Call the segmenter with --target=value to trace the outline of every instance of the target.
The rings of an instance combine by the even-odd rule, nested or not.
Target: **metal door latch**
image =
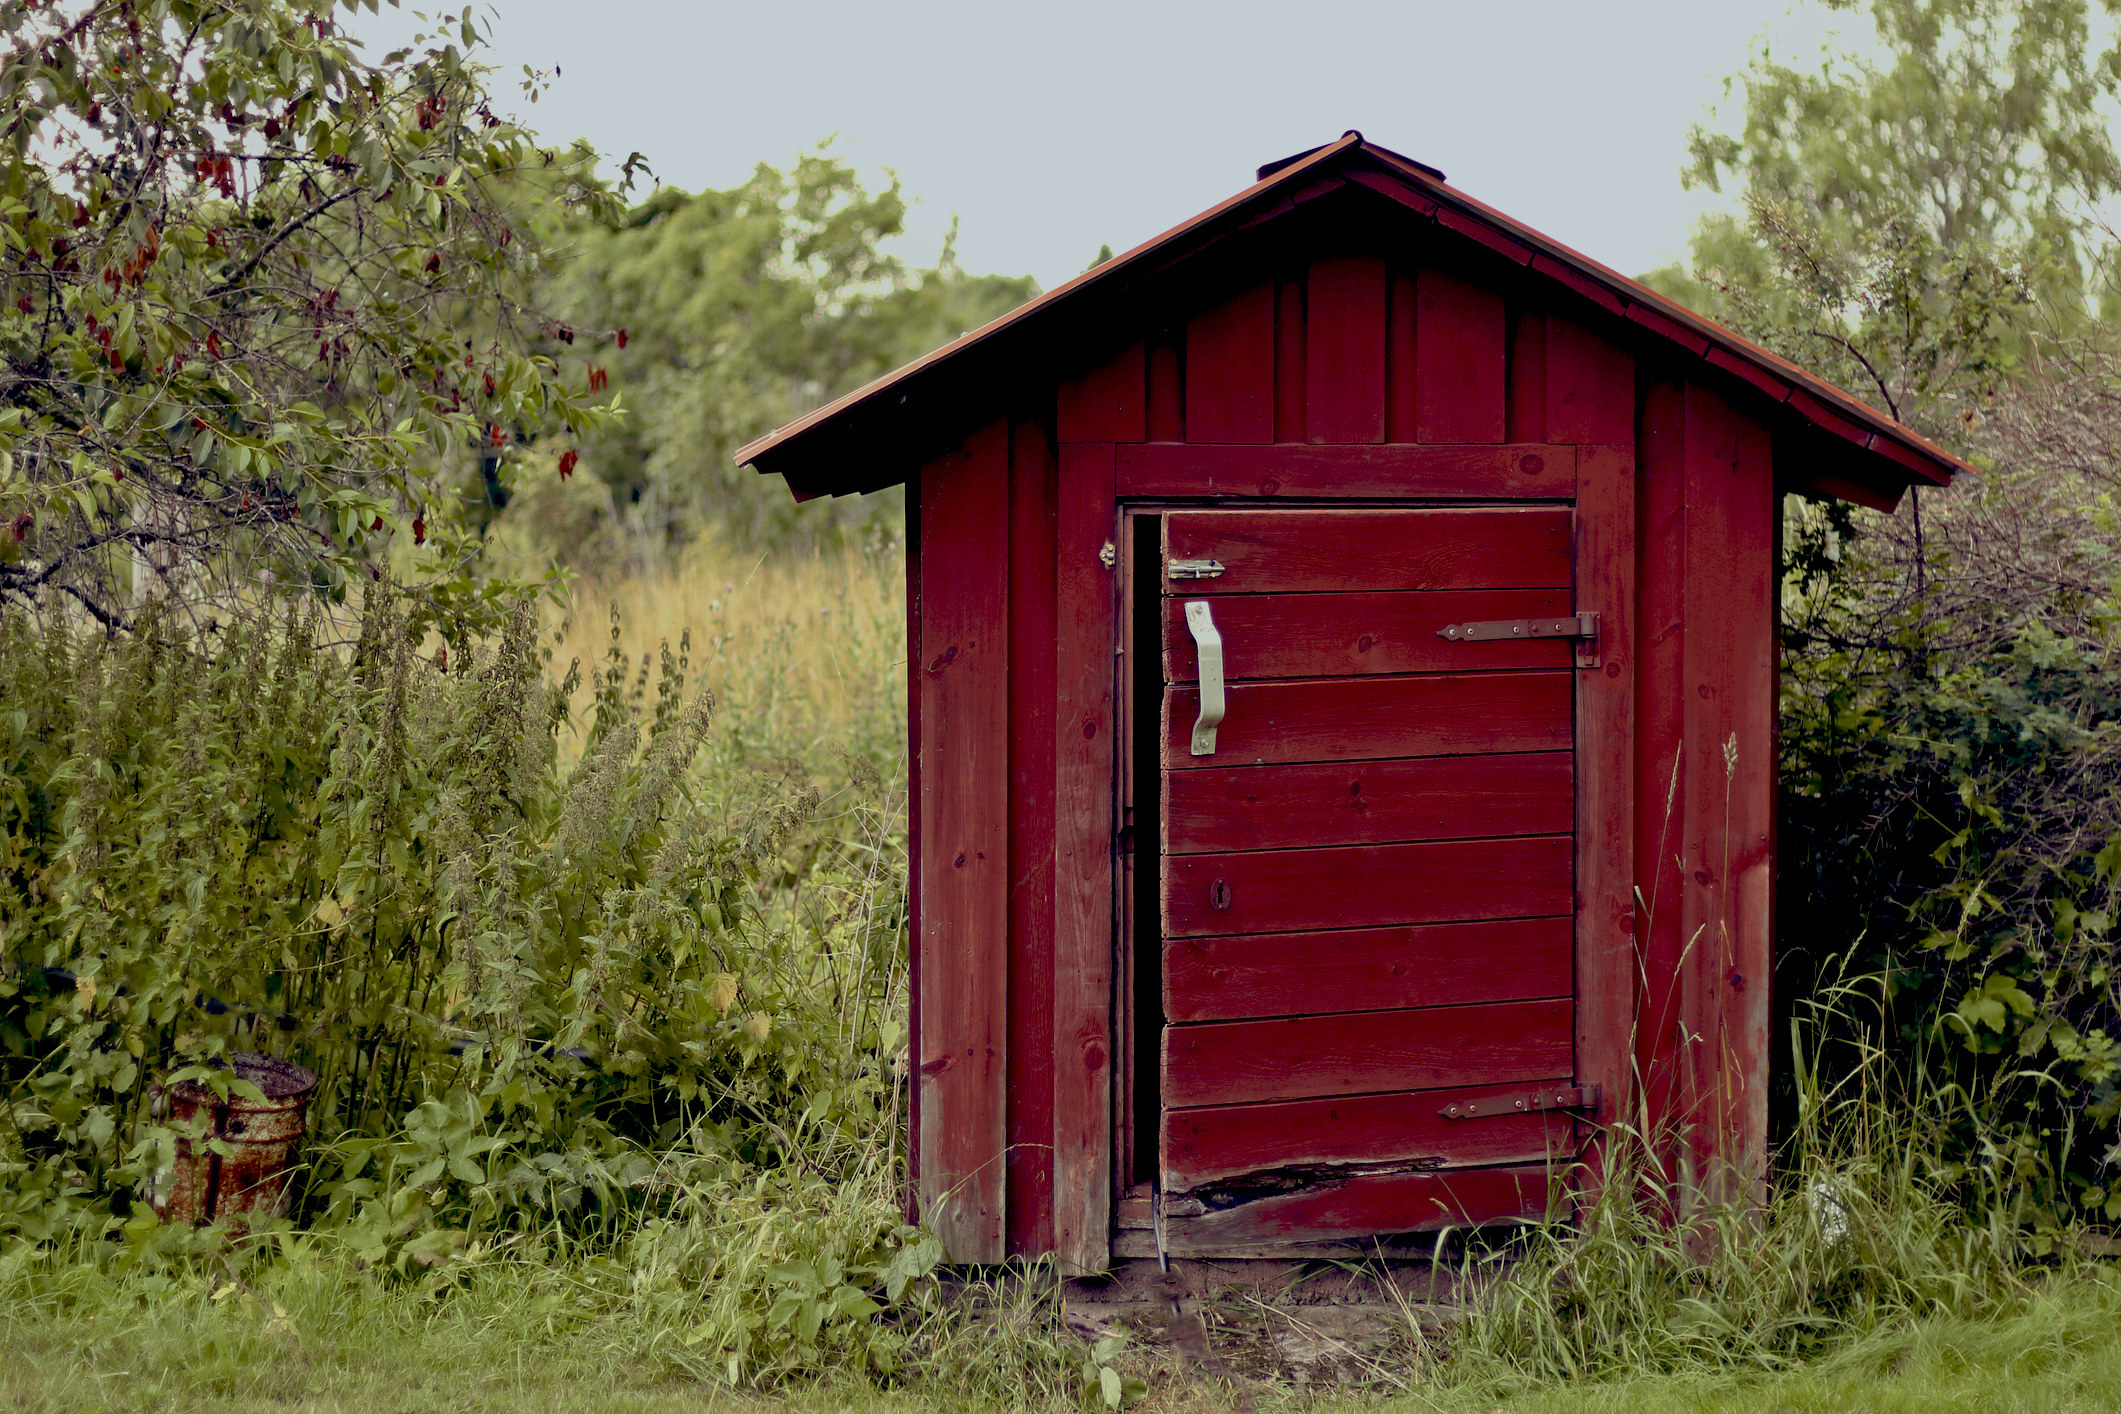
[[[1169,561],[1166,574],[1170,580],[1197,580],[1218,577],[1225,573],[1225,566],[1213,559],[1177,559]]]
[[[1199,713],[1191,736],[1190,753],[1196,756],[1212,755],[1216,748],[1216,729],[1224,718],[1226,707],[1221,636],[1213,621],[1208,601],[1186,601],[1184,608],[1188,628],[1196,643],[1199,672]]]
[[[1567,617],[1485,621],[1451,624],[1437,631],[1439,637],[1455,642],[1507,639],[1549,638],[1595,640],[1598,633],[1598,614],[1580,613]]]
[[[1518,1094],[1486,1097],[1478,1100],[1453,1102],[1439,1109],[1437,1113],[1449,1121],[1548,1111],[1596,1111],[1600,1098],[1600,1088],[1594,1085],[1570,1088],[1543,1088]]]

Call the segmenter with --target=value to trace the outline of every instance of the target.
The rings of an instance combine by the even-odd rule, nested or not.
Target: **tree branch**
[[[209,289],[205,297],[211,299],[218,298],[234,290],[261,262],[290,237],[332,207],[358,194],[360,189],[356,184],[318,202],[307,211],[293,218],[256,251],[222,283]]]

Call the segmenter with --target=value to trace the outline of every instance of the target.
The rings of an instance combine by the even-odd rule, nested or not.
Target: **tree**
[[[1683,177],[1689,186],[1743,189],[1747,215],[1706,218],[1692,237],[1692,271],[1655,271],[1652,282],[1719,315],[1759,340],[1814,366],[1933,435],[1950,436],[2023,350],[2023,329],[2034,315],[2056,330],[2082,327],[2088,296],[2104,290],[2098,207],[2121,193],[2121,161],[2108,134],[2104,107],[2121,98],[2121,45],[2095,37],[2088,0],[1869,0],[1884,65],[1836,54],[1812,72],[1780,63],[1766,46],[1731,84],[1744,88],[1743,125],[1736,134],[1695,128]],[[1831,10],[1856,11],[1860,0],[1821,0]],[[2121,16],[2121,1],[2098,0],[2106,17]]]
[[[1012,308],[1039,292],[1030,277],[972,276],[959,268],[949,241],[935,267],[911,270],[888,246],[902,231],[905,204],[897,183],[871,193],[850,166],[822,150],[781,171],[764,164],[740,187],[692,194],[664,188],[609,230],[578,222],[567,238],[573,258],[553,276],[548,303],[586,333],[580,346],[608,375],[631,412],[582,443],[582,478],[565,491],[546,481],[522,510],[548,521],[540,540],[554,553],[578,559],[652,556],[667,544],[707,530],[762,542],[818,527],[831,513],[808,507],[799,522],[784,489],[732,464],[740,445]],[[846,503],[836,525],[878,509]]]
[[[134,600],[165,588],[233,604],[275,579],[342,591],[348,575],[376,575],[395,536],[410,536],[413,564],[443,599],[474,602],[465,568],[475,542],[445,511],[443,476],[474,445],[506,449],[507,429],[594,431],[609,419],[588,371],[534,348],[547,322],[525,299],[551,258],[521,212],[554,203],[587,221],[615,219],[620,205],[585,153],[548,150],[491,106],[469,9],[417,43],[371,63],[335,25],[333,0],[0,0],[0,136],[9,146],[0,204],[0,605],[67,596],[109,628],[125,625]]]
[[[1776,62],[1765,48],[1744,76],[1745,120],[1740,135],[1693,130],[1686,181],[1720,191],[1723,180],[1737,178],[1754,200],[1807,203],[1826,225],[1850,232],[1875,231],[1910,213],[1946,248],[1982,240],[2040,239],[2062,250],[2075,243],[2083,210],[2121,192],[2121,169],[2100,107],[2121,95],[2121,46],[2094,41],[2087,0],[1869,0],[1877,38],[1891,59],[1885,68],[1842,54],[1811,73]],[[1856,11],[1861,0],[1821,0],[1828,10]],[[2099,0],[2107,16],[2121,15],[2121,4]]]

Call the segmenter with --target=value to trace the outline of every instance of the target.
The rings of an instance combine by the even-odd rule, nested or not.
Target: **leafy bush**
[[[732,1289],[777,1293],[792,1280],[787,1260],[811,1260],[828,1307],[767,1305],[734,1357],[746,1365],[790,1331],[810,1346],[829,1315],[858,1328],[869,1310],[840,1289],[897,1286],[935,1261],[895,1214],[897,1053],[904,1040],[901,804],[874,767],[851,771],[830,818],[801,764],[702,774],[712,699],[684,693],[689,658],[665,646],[657,692],[620,657],[592,674],[589,744],[571,770],[556,765],[567,687],[547,682],[533,604],[520,602],[499,639],[429,650],[380,591],[342,644],[324,641],[338,626],[297,605],[281,619],[194,627],[166,611],[123,639],[77,633],[63,617],[0,616],[0,706],[5,854],[0,860],[0,1078],[7,1150],[0,1230],[47,1241],[71,1230],[154,1234],[142,1202],[174,1139],[154,1115],[155,1084],[238,1048],[281,1053],[318,1073],[301,1211],[365,1261],[431,1268],[483,1233],[550,1231],[638,1252],[651,1267],[702,1210],[847,1230],[813,1251],[797,1245]],[[813,1200],[845,1182],[856,1209]]]

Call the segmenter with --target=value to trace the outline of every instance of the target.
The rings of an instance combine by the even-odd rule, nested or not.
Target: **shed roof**
[[[961,337],[739,449],[736,462],[785,477],[797,499],[869,491],[904,481],[921,460],[1016,398],[1030,378],[1054,374],[1151,282],[1230,235],[1274,221],[1341,187],[1365,188],[1520,267],[1633,328],[1675,357],[1718,369],[1772,405],[1769,425],[1810,438],[1804,471],[1792,477],[1791,488],[1887,508],[1912,484],[1945,485],[1968,464],[1860,399],[1674,301],[1449,186],[1440,172],[1349,132],[1337,141],[1264,168],[1253,186]]]

